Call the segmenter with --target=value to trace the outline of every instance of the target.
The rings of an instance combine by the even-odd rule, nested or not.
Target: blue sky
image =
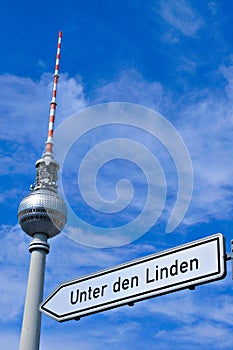
[[[47,258],[45,289],[45,297],[62,282],[69,280],[219,232],[224,233],[228,253],[233,230],[232,211],[232,194],[233,76],[232,5],[230,1],[191,1],[179,0],[117,1],[80,1],[68,0],[64,3],[49,0],[35,3],[27,1],[2,1],[0,17],[0,129],[1,161],[0,204],[0,281],[1,299],[0,329],[1,345],[4,349],[18,349],[29,262],[28,245],[31,239],[23,233],[17,223],[17,210],[19,202],[29,191],[30,184],[34,182],[35,174],[34,163],[42,154],[46,137],[58,31],[63,31],[56,127],[72,115],[88,107],[107,102],[127,102],[141,105],[159,112],[177,129],[188,150],[193,164],[194,188],[189,208],[183,220],[172,233],[166,235],[165,231],[178,187],[176,169],[169,155],[160,143],[137,131],[133,137],[155,152],[165,170],[168,187],[166,204],[160,219],[145,235],[129,244],[114,248],[94,248],[74,242],[62,233],[50,241],[51,250]],[[185,290],[138,303],[133,308],[123,307],[86,317],[77,322],[71,321],[60,324],[45,315],[42,320],[41,350],[82,348],[96,350],[109,348],[126,350],[135,349],[229,349],[233,341],[232,330],[233,320],[231,267],[228,261],[228,274],[224,280],[197,287],[195,291]],[[143,174],[131,164],[118,160],[105,167],[99,174],[97,185],[108,200],[112,199],[114,185],[110,179],[119,180],[117,169],[125,170],[135,186],[135,196],[133,204],[120,218],[115,215],[105,224],[109,227],[128,221],[142,208],[146,191]],[[116,131],[103,129],[99,134],[88,134],[74,148],[77,164],[72,168],[72,154],[64,165],[64,172],[66,196],[87,220],[100,224],[101,218],[81,201],[79,191],[71,198],[71,189],[81,156],[97,141],[117,135]],[[119,135],[129,136],[125,130],[120,130]]]

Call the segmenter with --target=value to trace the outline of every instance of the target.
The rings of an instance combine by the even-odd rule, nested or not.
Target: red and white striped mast
[[[36,179],[35,183],[31,188],[31,193],[24,198],[19,205],[18,214],[18,220],[24,232],[33,238],[29,246],[29,251],[31,254],[30,265],[25,303],[23,322],[20,343],[20,350],[39,350],[41,323],[41,313],[39,310],[39,306],[43,298],[44,280],[46,256],[49,252],[50,247],[47,240],[59,234],[63,228],[67,219],[66,206],[64,201],[58,196],[56,183],[59,166],[57,162],[53,159],[53,136],[56,106],[56,99],[61,43],[62,33],[59,31],[52,97],[50,105],[50,115],[47,140],[45,152],[42,156],[36,163]]]
[[[54,129],[55,115],[57,103],[56,104],[57,88],[58,80],[59,76],[58,71],[59,73],[60,56],[61,44],[62,36],[62,32],[59,32],[58,37],[58,41],[56,59],[54,77],[53,88],[52,95],[52,99],[50,103],[50,116],[48,130],[48,134],[46,144],[46,149],[45,153],[49,153],[52,154],[53,144],[53,135]]]

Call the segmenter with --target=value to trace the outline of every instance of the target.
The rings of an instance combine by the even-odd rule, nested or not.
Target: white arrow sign
[[[226,273],[225,244],[223,234],[216,234],[211,236],[168,250],[154,254],[120,265],[68,282],[62,284],[52,293],[47,298],[40,306],[40,310],[59,321],[63,321],[76,318],[123,305],[128,304],[156,296],[186,288],[192,288],[198,285],[220,279],[225,277]]]

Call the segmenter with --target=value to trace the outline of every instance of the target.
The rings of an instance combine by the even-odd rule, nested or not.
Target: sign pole
[[[231,252],[226,254],[226,259],[227,261],[231,260],[232,270],[232,281],[233,279],[233,240],[231,240]]]
[[[233,278],[233,240],[231,240],[231,251],[230,256],[232,267],[232,280]]]

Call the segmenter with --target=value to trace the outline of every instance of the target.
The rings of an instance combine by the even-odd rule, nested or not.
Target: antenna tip
[[[62,38],[62,31],[59,31],[59,37]]]

